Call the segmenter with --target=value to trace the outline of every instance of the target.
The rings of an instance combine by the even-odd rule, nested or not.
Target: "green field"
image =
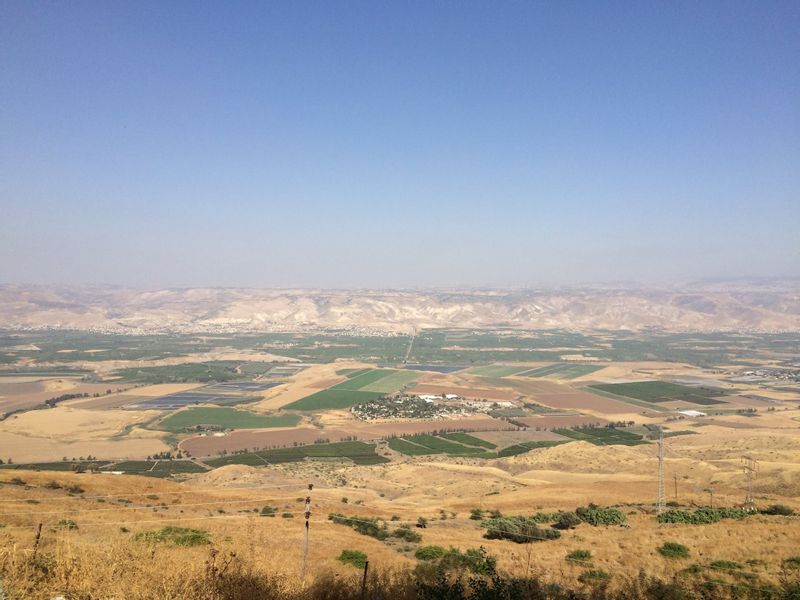
[[[286,448],[282,448],[231,455],[205,461],[209,466],[218,467],[230,464],[243,464],[253,466],[263,466],[267,464],[295,462],[310,458],[347,458],[360,465],[371,465],[389,462],[389,459],[379,455],[375,452],[375,445],[361,442],[340,442],[327,444],[315,444]]]
[[[365,372],[354,374],[345,381],[333,386],[328,389],[335,390],[349,390],[356,391],[374,384],[384,378],[396,372],[388,369],[370,369]]]
[[[49,471],[73,471],[79,469],[87,470],[91,468],[95,469],[99,469],[108,464],[110,461],[83,461],[79,460],[73,461],[69,461],[34,463],[18,463],[0,465],[0,469],[44,470]]]
[[[127,368],[118,370],[113,373],[114,377],[119,377],[121,381],[145,384],[179,383],[190,382],[226,382],[242,378],[235,370],[239,363],[231,361],[215,361],[213,362],[180,364],[176,365],[136,368]]]
[[[345,408],[373,400],[382,396],[384,394],[373,392],[336,389],[332,388],[315,393],[291,403],[283,408],[307,411],[311,411],[327,409],[340,409]]]
[[[587,427],[572,429],[555,429],[553,432],[575,440],[579,440],[586,441],[595,445],[625,445],[629,446],[640,445],[650,443],[642,438],[642,436],[614,428],[602,427],[593,428]]]
[[[566,443],[566,441],[531,441],[529,442],[524,442],[504,448],[498,452],[498,457],[502,458],[505,457],[515,456],[535,449],[552,447],[561,444]]]
[[[458,432],[453,433],[448,433],[440,434],[439,437],[466,445],[486,448],[491,450],[497,448],[497,445],[466,433]]]
[[[356,376],[367,372],[372,369],[366,368],[349,368],[347,369],[342,369],[335,372],[337,376],[345,376],[351,378]]]
[[[284,427],[294,427],[300,420],[300,416],[288,414],[280,415],[262,415],[243,410],[226,407],[196,407],[173,413],[161,421],[158,425],[159,429],[176,433],[201,425],[230,429],[246,429]]]
[[[484,442],[472,436],[466,436],[472,440],[474,445],[465,445],[444,436],[449,434],[438,436],[419,434],[400,438],[389,439],[389,447],[396,451],[409,455],[446,454],[454,456],[471,456],[479,458],[495,458],[496,454],[487,452],[485,447],[479,447],[478,442]]]
[[[407,371],[400,370],[394,371],[371,384],[361,387],[361,391],[369,391],[385,393],[393,393],[403,388],[420,377],[420,373],[413,371]]]
[[[660,381],[646,381],[642,382],[613,384],[600,384],[589,386],[589,388],[637,400],[654,403],[677,401],[683,401],[700,405],[710,405],[726,403],[714,397],[726,395],[726,390],[702,386],[696,387]]]
[[[503,377],[518,374],[529,369],[529,367],[523,366],[493,365],[485,366],[472,368],[467,371],[467,373],[490,377]]]
[[[538,378],[543,377],[551,377],[559,379],[572,379],[590,374],[604,368],[604,365],[593,365],[565,363],[558,363],[548,366],[532,369],[517,374],[521,376]]]

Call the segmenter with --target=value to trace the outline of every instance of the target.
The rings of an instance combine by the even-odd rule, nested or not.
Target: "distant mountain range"
[[[316,329],[340,329],[408,332],[428,328],[493,328],[597,330],[602,329],[640,330],[650,328],[672,331],[800,331],[800,281],[785,281],[688,284],[679,288],[593,287],[571,289],[406,291],[400,290],[321,290],[204,288],[145,290],[114,288],[58,287],[0,285],[0,327],[10,329],[62,328],[135,333],[158,332],[235,332]]]

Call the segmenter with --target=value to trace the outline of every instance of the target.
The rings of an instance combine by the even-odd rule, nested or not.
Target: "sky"
[[[800,277],[800,2],[622,2],[522,1],[156,2],[3,0],[0,4],[0,283],[121,285],[140,287],[412,287],[569,285],[601,281],[634,281],[649,284],[711,278]]]

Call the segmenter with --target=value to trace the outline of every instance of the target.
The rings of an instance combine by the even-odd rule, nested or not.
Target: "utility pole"
[[[658,467],[658,492],[656,508],[658,514],[661,514],[665,509],[665,495],[664,472],[664,445],[663,428],[659,426],[658,433],[658,458],[659,462]]]
[[[311,512],[310,510],[311,506],[311,498],[310,494],[313,489],[313,484],[308,484],[308,494],[305,500],[305,509],[304,513],[305,519],[305,524],[303,557],[302,576],[302,580],[305,581],[305,578],[307,566],[309,539],[309,528]]]
[[[674,475],[673,473],[674,485],[674,496],[676,501],[677,501],[678,495],[678,475],[676,472]]]
[[[745,473],[747,484],[746,496],[743,508],[747,511],[754,511],[756,510],[752,492],[753,488],[753,483],[757,475],[758,469],[758,461],[751,456],[744,456],[742,460],[743,469]]]

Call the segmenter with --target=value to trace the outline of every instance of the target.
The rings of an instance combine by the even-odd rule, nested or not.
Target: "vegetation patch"
[[[178,527],[169,526],[158,530],[149,531],[137,533],[133,537],[134,540],[148,543],[164,543],[170,545],[188,547],[202,545],[207,545],[211,543],[210,535],[206,530]]]
[[[632,446],[650,443],[640,435],[631,433],[615,427],[579,427],[571,429],[555,429],[554,433],[576,440],[586,441],[595,445],[621,445]]]
[[[300,416],[291,414],[277,415],[263,415],[244,410],[227,407],[195,407],[173,413],[161,421],[158,425],[159,429],[175,433],[185,431],[235,429],[253,429],[260,428],[293,427],[300,421]]]
[[[618,509],[611,507],[604,507],[591,503],[587,506],[577,508],[575,513],[582,521],[594,526],[607,525],[621,525],[627,522],[627,518],[624,512]]]
[[[369,556],[364,552],[357,550],[344,549],[337,558],[341,563],[363,569]]]
[[[384,394],[377,392],[363,391],[331,388],[307,396],[289,404],[284,408],[308,411],[312,411],[328,409],[337,409],[348,408],[355,405],[365,403],[380,398]]]
[[[548,440],[544,441],[530,441],[512,445],[498,451],[497,456],[501,458],[519,455],[536,449],[553,447],[567,442],[566,441],[552,440]]]
[[[439,559],[446,554],[446,549],[444,547],[435,545],[430,545],[418,548],[415,553],[415,559],[426,561],[433,561]]]
[[[658,523],[682,523],[695,525],[716,523],[724,519],[733,519],[740,520],[752,514],[738,508],[718,508],[705,507],[692,511],[674,509],[666,511],[657,516]]]
[[[496,444],[462,432],[456,432],[452,433],[448,433],[440,434],[440,437],[449,440],[457,442],[465,445],[482,447],[491,450],[497,448]]]
[[[568,561],[579,562],[587,562],[591,561],[593,557],[591,551],[581,549],[577,549],[570,552],[565,556]]]
[[[352,460],[355,464],[364,465],[373,465],[389,462],[388,458],[378,455],[375,451],[375,445],[356,441],[313,444],[288,448],[281,448],[252,452],[235,454],[207,460],[204,462],[214,468],[230,464],[243,464],[253,466],[263,466],[268,464],[294,462],[301,461],[310,458],[342,458]]]
[[[673,559],[684,559],[689,557],[690,553],[688,548],[681,544],[674,542],[666,542],[658,548],[658,551],[662,556]]]
[[[521,376],[537,378],[548,377],[559,379],[573,379],[587,375],[602,369],[606,366],[604,365],[594,365],[567,363],[558,363],[548,366],[527,370],[517,374]]]
[[[554,529],[547,529],[539,527],[537,522],[530,517],[520,516],[501,517],[484,520],[481,525],[487,530],[484,536],[487,539],[500,539],[509,540],[519,543],[529,543],[557,539],[561,536],[560,532]]]
[[[690,386],[660,381],[647,381],[642,382],[611,384],[598,384],[589,386],[589,388],[647,402],[657,403],[675,401],[682,401],[700,405],[712,405],[725,402],[715,398],[726,395],[726,391],[722,389],[703,386]]]

